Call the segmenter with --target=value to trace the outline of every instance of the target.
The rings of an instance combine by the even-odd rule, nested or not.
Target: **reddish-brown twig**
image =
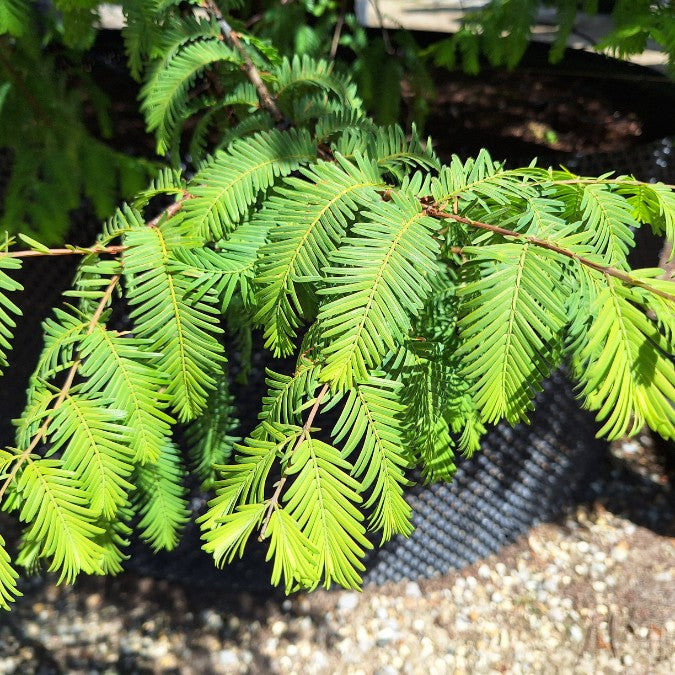
[[[625,272],[614,267],[593,261],[554,243],[534,236],[517,232],[495,225],[473,220],[438,208],[434,205],[423,206],[426,213],[433,217],[441,219],[448,219],[492,232],[506,237],[518,239],[555,252],[574,260],[605,275],[614,277],[627,284],[643,288],[674,303],[675,296],[652,286],[636,278]]]
[[[216,19],[224,39],[239,53],[243,60],[243,69],[249,79],[256,89],[262,105],[272,116],[277,124],[285,123],[285,117],[278,107],[274,98],[262,79],[260,73],[252,61],[239,36],[225,19],[219,9],[212,0],[202,0],[201,6]]]
[[[282,491],[287,479],[287,475],[282,475],[276,486],[275,492],[270,499],[262,524],[258,540],[263,541],[266,535],[270,520],[275,509],[278,506]],[[322,402],[329,389],[329,384],[324,384],[315,401],[293,449],[291,455],[301,445],[308,436],[310,428],[311,428],[315,417]]]

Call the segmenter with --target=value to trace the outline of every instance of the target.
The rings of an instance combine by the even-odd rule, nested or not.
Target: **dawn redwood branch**
[[[28,447],[13,460],[13,466],[0,488],[0,503],[9,486],[16,476],[20,468],[29,458],[33,451],[44,437],[51,422],[53,414],[62,404],[71,388],[81,362],[81,356],[77,355],[70,368],[58,396],[45,420],[33,437]],[[89,248],[75,249],[51,249],[47,254],[39,251],[0,252],[0,256],[21,257],[15,254],[23,253],[27,256],[80,254],[95,253],[120,253],[130,248],[124,245],[103,247],[96,245]],[[121,274],[115,274],[110,281],[88,324],[86,334],[90,335],[96,326],[114,291],[121,278]],[[157,216],[146,223],[146,227],[156,227],[165,218],[170,218],[181,209],[185,201],[191,197],[186,192],[183,197],[175,202],[165,209]]]
[[[607,276],[612,276],[627,284],[644,288],[650,292],[675,303],[675,295],[666,292],[651,286],[614,267],[595,262],[576,253],[554,243],[531,235],[527,235],[498,226],[470,219],[438,208],[434,205],[425,205],[423,210],[430,216],[441,219],[448,219],[508,237],[515,238],[555,252],[574,260]]]
[[[66,398],[73,384],[78,369],[81,363],[81,356],[78,355],[73,362],[51,410],[25,450],[20,453],[14,460],[12,469],[0,488],[0,503],[9,486],[16,476],[20,468],[29,458],[33,451],[45,436],[53,417],[53,413],[58,409]],[[97,324],[121,277],[120,273],[116,274],[111,279],[101,299],[88,324],[86,335],[90,335]]]
[[[225,19],[219,9],[212,0],[202,0],[201,6],[213,16],[215,17],[221,31],[223,38],[232,45],[241,56],[244,62],[243,69],[251,82],[255,87],[263,107],[269,112],[277,123],[281,124],[286,122],[285,117],[276,104],[274,98],[265,84],[258,70],[251,59],[239,36]]]
[[[329,384],[324,384],[315,401],[293,449],[291,455],[302,444],[307,437],[315,417],[322,402],[329,389]],[[287,480],[287,475],[282,475],[270,500],[263,520],[258,540],[263,541],[266,535],[270,520],[274,510],[278,505],[283,488]]]

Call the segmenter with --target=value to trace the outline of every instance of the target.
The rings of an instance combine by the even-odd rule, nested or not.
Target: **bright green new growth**
[[[0,604],[5,608],[17,594],[15,564],[31,567],[42,560],[68,582],[78,574],[120,572],[132,527],[154,550],[175,548],[189,512],[184,478],[190,470],[214,495],[200,521],[205,548],[220,566],[243,554],[251,536],[268,543],[273,582],[290,590],[335,584],[358,588],[370,531],[384,540],[411,533],[410,509],[402,493],[416,467],[431,481],[452,478],[455,452],[474,453],[488,423],[526,421],[535,395],[551,371],[568,363],[582,405],[596,413],[606,439],[637,432],[645,423],[667,438],[675,437],[673,342],[675,290],[659,269],[631,270],[627,260],[635,228],[645,223],[672,242],[675,237],[675,198],[670,188],[619,177],[586,178],[535,167],[508,169],[482,152],[474,159],[442,166],[428,144],[396,127],[378,128],[365,116],[349,82],[321,61],[278,61],[252,46],[228,47],[214,38],[214,21],[188,21],[184,42],[174,36],[147,76],[165,85],[145,88],[144,106],[161,148],[181,149],[180,127],[200,106],[192,93],[194,79],[208,67],[228,88],[221,101],[208,104],[234,122],[227,142],[188,180],[166,169],[134,203],[119,210],[90,249],[72,252],[84,256],[67,301],[44,322],[45,346],[30,384],[27,408],[17,424],[16,447],[0,450],[0,503],[27,528],[12,562],[0,537]],[[267,372],[268,394],[262,400],[258,425],[242,439],[231,436],[237,426],[224,360],[238,358],[252,329],[261,329],[270,352],[296,359],[292,373]],[[10,277],[27,253],[11,249],[11,240],[0,253],[0,347],[6,355],[17,309],[9,297],[19,287]],[[262,68],[272,105],[241,74],[243,53]],[[118,331],[109,311],[122,295],[133,323],[131,332]],[[132,63],[159,49],[146,42],[138,54],[138,37],[129,41]],[[185,426],[186,453],[171,440],[176,420]],[[239,349],[226,354],[223,325],[240,339]],[[324,413],[336,408],[338,421],[326,423]],[[164,198],[158,217],[154,199]]]

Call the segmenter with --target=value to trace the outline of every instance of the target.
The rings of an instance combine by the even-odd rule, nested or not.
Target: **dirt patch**
[[[487,68],[477,76],[443,70],[435,71],[436,93],[426,130],[434,140],[439,154],[445,159],[454,152],[462,156],[474,155],[485,146],[497,157],[524,158],[551,154],[571,155],[621,151],[675,133],[675,118],[662,112],[675,106],[675,84],[654,71],[591,54],[569,52],[564,62],[554,67],[547,63],[543,54],[532,49],[522,66],[514,71]]]

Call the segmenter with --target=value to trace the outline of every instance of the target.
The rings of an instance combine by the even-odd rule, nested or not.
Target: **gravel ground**
[[[501,553],[462,571],[430,580],[367,588],[363,593],[323,591],[284,599],[241,594],[206,594],[164,582],[129,575],[113,580],[87,579],[72,588],[56,586],[45,580],[31,581],[13,612],[0,619],[0,672],[5,673],[351,673],[550,673],[675,673],[675,548],[671,486],[664,466],[634,443],[615,447],[614,466],[593,504],[582,505],[557,522],[541,524]]]

